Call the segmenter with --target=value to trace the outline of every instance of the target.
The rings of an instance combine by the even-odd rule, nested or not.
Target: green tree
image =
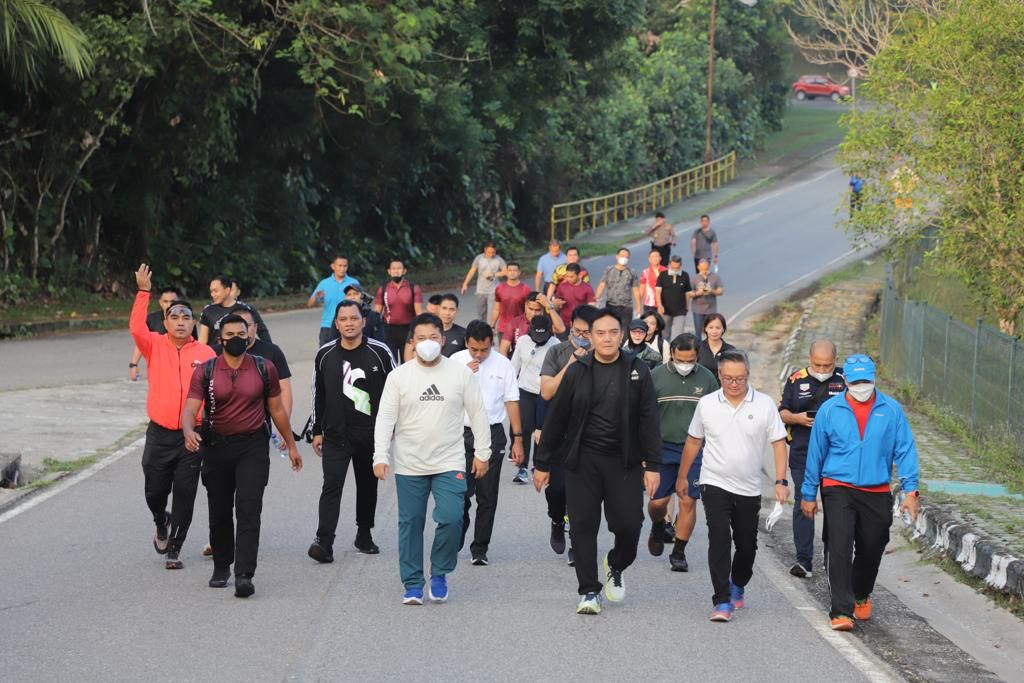
[[[36,0],[0,0],[0,64],[23,91],[39,84],[44,64],[48,57],[56,54],[61,64],[73,72],[79,78],[85,77],[92,67],[93,60],[85,34],[70,21],[64,13],[47,3]]]

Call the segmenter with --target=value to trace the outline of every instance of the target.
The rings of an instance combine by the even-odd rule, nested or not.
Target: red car
[[[817,75],[803,75],[792,86],[798,100],[812,100],[817,97],[830,97],[835,103],[841,99],[848,97],[851,90],[846,86],[836,83],[829,77]]]

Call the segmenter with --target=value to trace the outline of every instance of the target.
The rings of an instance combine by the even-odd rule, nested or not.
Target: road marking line
[[[55,496],[59,493],[88,478],[121,459],[130,452],[142,447],[146,441],[144,436],[128,445],[103,458],[92,465],[70,476],[63,478],[42,492],[30,497],[23,503],[18,504],[13,508],[0,515],[0,524],[5,522]]]

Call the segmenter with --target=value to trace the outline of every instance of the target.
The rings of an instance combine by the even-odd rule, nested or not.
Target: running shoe
[[[431,577],[430,584],[428,591],[428,595],[431,601],[437,603],[443,603],[447,601],[449,594],[446,576],[442,575],[436,575]]]
[[[423,604],[423,591],[422,587],[411,587],[406,590],[402,601],[404,605],[418,606]]]
[[[332,549],[318,542],[313,542],[310,546],[307,552],[308,556],[320,563],[331,563],[334,561]]]
[[[165,516],[163,524],[156,525],[153,541],[154,548],[158,554],[166,554],[168,550],[168,544],[169,538],[168,533],[168,529],[170,522],[170,512],[165,510]]]
[[[165,559],[165,569],[172,570],[182,569],[184,565],[182,561],[179,557],[179,551],[176,549],[169,549],[166,554]]]
[[[735,609],[740,609],[744,607],[745,603],[745,598],[744,596],[745,588],[734,585],[730,581],[730,594],[731,602]]]
[[[361,554],[379,554],[380,550],[378,546],[374,543],[370,530],[359,530],[354,541],[354,546]]]
[[[688,572],[688,562],[685,556],[685,553],[677,553],[673,551],[669,556],[671,572]]]
[[[226,586],[230,577],[230,569],[228,568],[219,569],[215,568],[213,573],[208,583],[209,587],[214,588],[222,588]]]
[[[526,484],[530,482],[530,475],[528,469],[524,468],[519,468],[518,472],[514,476],[511,483],[520,484]]]
[[[655,522],[650,532],[647,545],[650,554],[656,557],[661,556],[664,550],[665,540],[664,530],[667,525],[663,522]]]
[[[480,551],[476,551],[472,553],[472,557],[471,564],[474,566],[487,566],[489,562],[488,558],[485,552]]]
[[[243,574],[244,575],[236,575],[235,580],[235,597],[243,598],[247,598],[254,594],[255,590],[251,577]]]
[[[798,578],[811,578],[813,575],[812,571],[799,562],[795,562],[791,567],[789,571],[790,574]]]
[[[566,539],[565,526],[563,522],[551,521],[550,546],[555,553],[560,555],[564,553],[566,549]]]
[[[859,621],[866,621],[870,619],[872,614],[872,602],[870,597],[860,600],[856,600],[854,608],[854,618]]]
[[[664,526],[663,535],[664,533],[664,543],[670,544],[674,543],[675,539],[675,524],[673,523],[666,522]]]
[[[623,602],[625,595],[625,589],[622,576],[622,571],[614,569],[610,566],[607,553],[604,559],[604,569],[606,573],[606,582],[604,586],[605,597],[611,602]]]
[[[581,596],[576,609],[576,614],[587,615],[598,615],[601,611],[601,598],[600,593],[591,592]]]
[[[709,618],[710,621],[715,622],[727,622],[731,621],[734,611],[732,603],[726,603],[716,604]]]
[[[837,615],[831,619],[831,626],[832,630],[836,631],[849,632],[854,630],[854,621],[849,616],[843,615]]]
[[[575,559],[574,550],[571,546],[568,550],[567,559],[567,563],[569,567],[575,567]]]

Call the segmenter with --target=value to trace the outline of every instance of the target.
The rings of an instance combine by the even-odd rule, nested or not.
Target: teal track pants
[[[396,475],[396,486],[399,515],[399,558],[401,579],[406,588],[421,587],[425,584],[423,561],[423,534],[425,526],[428,496],[433,493],[434,503],[433,520],[437,524],[430,556],[431,566],[431,575],[447,575],[455,569],[461,536],[465,494],[467,485],[464,472],[453,471],[434,475]]]

